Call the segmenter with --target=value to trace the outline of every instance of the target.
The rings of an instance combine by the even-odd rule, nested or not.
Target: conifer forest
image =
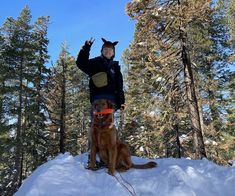
[[[141,157],[157,158],[166,157],[199,159],[206,158],[218,164],[229,165],[231,160],[235,160],[235,73],[235,0],[219,0],[215,3],[209,0],[132,0],[124,9],[129,18],[135,21],[135,31],[132,41],[123,53],[122,59],[126,101],[127,109],[116,118],[119,123],[119,135],[130,147],[132,154]],[[19,187],[24,179],[28,176],[39,166],[60,153],[69,152],[74,155],[87,152],[87,139],[90,126],[90,108],[88,83],[89,78],[77,68],[75,61],[77,57],[70,55],[68,44],[62,44],[59,57],[55,63],[49,67],[45,65],[51,60],[47,49],[49,42],[47,35],[50,24],[50,16],[42,16],[33,21],[30,8],[25,6],[17,18],[8,17],[0,28],[0,156],[0,193],[11,196]]]

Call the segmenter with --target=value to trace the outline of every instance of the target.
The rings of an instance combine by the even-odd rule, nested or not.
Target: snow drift
[[[102,169],[95,171],[84,169],[87,162],[87,154],[82,154],[74,157],[68,153],[58,155],[55,159],[51,160],[37,168],[24,182],[18,191],[14,196],[99,196],[127,196],[131,195],[146,196],[235,196],[235,164],[231,167],[225,167],[214,164],[206,159],[200,160],[178,159],[170,158],[158,159],[154,160],[159,164],[157,168],[143,170],[131,169],[124,173],[120,173],[116,172],[114,177],[107,174],[107,169]],[[133,162],[138,163],[143,163],[150,160],[137,157],[132,157]]]

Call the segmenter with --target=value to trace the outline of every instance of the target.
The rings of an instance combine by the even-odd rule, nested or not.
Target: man
[[[119,109],[124,110],[125,108],[125,98],[123,88],[123,77],[120,68],[119,62],[113,60],[115,56],[115,47],[118,42],[116,41],[114,42],[108,41],[102,38],[103,44],[101,50],[101,55],[95,58],[89,59],[89,55],[91,47],[95,39],[91,39],[86,41],[79,53],[77,59],[76,63],[79,69],[80,69],[88,75],[90,79],[89,83],[90,95],[90,101],[92,105],[96,99],[106,99],[111,101],[115,106],[115,110]],[[89,138],[89,143],[88,145],[90,150],[90,135]]]
[[[103,45],[101,51],[101,56],[96,57],[89,60],[89,55],[90,49],[94,41],[93,39],[86,41],[85,44],[80,51],[78,55],[76,63],[78,67],[90,77],[89,85],[90,91],[90,100],[91,104],[97,99],[107,99],[112,101],[115,105],[116,109],[124,109],[125,105],[125,100],[123,88],[123,79],[118,62],[113,60],[115,56],[115,45],[119,42],[113,42],[107,41],[102,37]]]

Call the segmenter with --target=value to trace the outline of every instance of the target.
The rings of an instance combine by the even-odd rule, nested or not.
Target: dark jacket
[[[97,96],[101,97],[104,96],[104,98],[108,96],[116,98],[114,100],[114,101],[116,105],[117,109],[120,109],[121,104],[125,104],[125,100],[123,88],[123,79],[118,61],[109,60],[102,56],[97,57],[90,59],[89,58],[90,46],[89,46],[85,44],[80,51],[78,55],[76,63],[79,69],[80,69],[87,74],[90,78],[89,84],[90,92],[90,100],[92,104],[93,102]],[[107,74],[108,83],[107,85],[103,87],[99,87],[99,88],[95,86],[91,78],[93,75],[98,73],[100,72],[106,72]]]

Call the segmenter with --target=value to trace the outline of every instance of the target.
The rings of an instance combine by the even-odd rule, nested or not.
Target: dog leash
[[[131,187],[133,191],[134,195],[137,195],[133,186],[126,180],[125,180],[121,174],[120,172],[119,174],[123,181]]]
[[[123,131],[124,121],[124,110],[120,110],[120,118],[119,122],[118,131],[120,138],[122,138]]]
[[[125,188],[132,196],[136,196],[137,195],[134,188],[133,187],[128,181],[124,179],[120,173],[118,171],[118,173],[120,176],[122,181],[120,181],[116,175],[114,175],[115,179],[119,182],[119,184]],[[129,188],[130,186],[132,190],[129,189],[127,185],[129,185]]]

